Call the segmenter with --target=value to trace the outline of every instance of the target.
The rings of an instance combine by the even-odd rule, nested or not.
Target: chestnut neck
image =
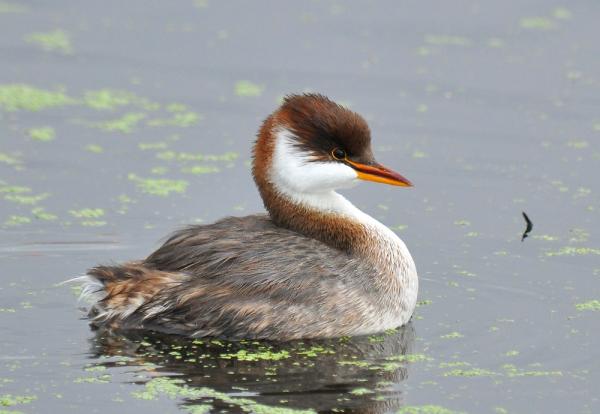
[[[259,132],[254,151],[253,176],[265,206],[272,220],[277,226],[292,230],[346,252],[350,254],[364,252],[363,246],[368,244],[369,230],[363,223],[340,211],[325,209],[319,209],[306,203],[301,202],[277,188],[272,181],[269,169],[272,164],[275,142],[273,134],[277,126],[285,125],[284,115],[276,113],[265,120]],[[323,198],[345,206],[347,210],[366,216],[340,195],[334,192],[322,193]],[[315,200],[322,196],[315,194]]]

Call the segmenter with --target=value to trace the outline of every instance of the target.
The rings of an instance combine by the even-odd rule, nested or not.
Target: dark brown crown
[[[286,95],[282,105],[275,114],[298,139],[296,144],[303,150],[314,156],[316,160],[322,161],[330,158],[332,149],[339,148],[344,150],[350,159],[368,164],[374,161],[371,146],[370,130],[365,120],[358,114],[336,103],[324,96],[319,94]]]

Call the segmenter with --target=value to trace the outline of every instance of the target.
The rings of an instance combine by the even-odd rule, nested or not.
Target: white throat
[[[291,131],[282,128],[275,131],[276,139],[274,153],[270,170],[270,180],[277,191],[296,203],[314,210],[327,213],[336,213],[353,216],[357,216],[357,213],[363,214],[349,201],[335,191],[337,189],[351,187],[357,182],[357,174],[353,169],[343,164],[334,162],[324,162],[314,161],[311,156],[301,151],[293,142],[298,140]]]
[[[320,162],[312,160],[310,155],[304,153],[293,144],[297,139],[292,132],[281,127],[275,133],[276,139],[270,174],[270,181],[278,192],[295,203],[317,212],[343,215],[354,221],[363,224],[380,236],[380,240],[385,240],[394,244],[399,244],[405,249],[404,243],[387,227],[359,209],[343,196],[335,191],[338,188],[346,188],[354,185],[359,181],[355,170],[344,164],[333,162]]]

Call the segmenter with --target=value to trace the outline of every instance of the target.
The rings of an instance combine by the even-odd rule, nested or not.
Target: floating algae
[[[143,178],[132,173],[128,175],[129,180],[133,181],[142,192],[154,195],[167,196],[173,193],[184,193],[189,184],[186,180],[175,180],[163,178],[159,179],[149,178]]]
[[[55,132],[54,128],[50,127],[40,127],[38,128],[31,128],[28,132],[30,137],[35,140],[45,142],[53,140],[55,137]]]
[[[41,89],[25,84],[5,84],[0,86],[0,107],[8,111],[26,110],[33,111],[38,111],[44,109],[63,106],[77,102],[60,91],[52,91]]]
[[[58,29],[48,32],[37,32],[26,36],[26,41],[29,43],[35,44],[43,49],[43,50],[53,52],[59,52],[63,54],[73,54],[73,49],[71,43],[70,36],[63,30]]]
[[[242,97],[257,97],[263,94],[264,86],[245,80],[236,82],[234,90],[236,95]]]

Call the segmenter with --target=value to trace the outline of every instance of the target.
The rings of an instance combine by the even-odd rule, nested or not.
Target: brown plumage
[[[213,224],[192,226],[176,232],[156,251],[144,260],[116,266],[98,266],[88,272],[83,294],[95,300],[89,315],[94,326],[111,329],[147,329],[196,337],[217,336],[232,338],[265,338],[283,340],[311,337],[328,337],[371,333],[403,324],[410,318],[416,301],[417,279],[413,261],[401,240],[381,224],[358,210],[333,190],[359,178],[409,186],[408,180],[376,164],[371,150],[369,127],[360,116],[320,95],[289,95],[278,110],[265,120],[259,132],[254,151],[253,176],[269,214],[226,218]]]

